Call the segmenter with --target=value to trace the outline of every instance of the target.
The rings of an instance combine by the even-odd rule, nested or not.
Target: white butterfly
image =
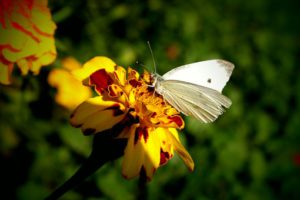
[[[229,108],[232,101],[221,93],[223,89],[230,77],[234,67],[232,63],[222,60],[209,60],[207,61],[198,62],[178,67],[161,76],[157,74],[153,74],[155,91],[159,94],[170,104],[179,111],[186,115],[195,117],[197,119],[205,123],[212,122],[220,115],[224,112],[224,107]]]

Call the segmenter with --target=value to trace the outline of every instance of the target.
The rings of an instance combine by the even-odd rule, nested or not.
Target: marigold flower
[[[81,64],[75,59],[71,57],[68,57],[62,60],[62,68],[55,69],[51,70],[48,76],[48,82],[51,86],[56,88],[57,92],[55,97],[55,101],[60,105],[70,110],[74,109],[81,103],[92,96],[92,92],[90,88],[82,85],[81,81],[80,81],[73,76],[70,72],[73,70],[81,68]]]
[[[127,138],[128,140],[124,153],[124,157],[122,165],[122,173],[125,178],[129,179],[137,176],[141,174],[146,176],[147,180],[151,180],[154,173],[158,167],[168,162],[174,156],[174,151],[178,153],[185,163],[189,170],[193,171],[194,165],[193,160],[180,142],[177,130],[184,128],[184,121],[176,110],[163,100],[161,96],[155,93],[154,89],[149,85],[151,81],[150,75],[147,71],[141,77],[138,72],[129,67],[127,71],[122,67],[115,64],[111,59],[104,57],[96,57],[85,63],[81,69],[75,70],[72,73],[84,83],[82,84],[93,86],[98,96],[89,99],[78,106],[71,115],[70,121],[73,126],[80,128],[85,135],[95,134],[105,130],[111,129],[111,133],[118,138]]]
[[[47,65],[53,62],[56,57],[56,52],[53,35],[56,28],[55,24],[51,19],[51,15],[47,6],[48,0],[1,0],[0,3],[0,83],[5,84],[11,84],[11,74],[15,63],[18,65],[23,75],[25,75],[30,71],[38,75],[41,66]]]

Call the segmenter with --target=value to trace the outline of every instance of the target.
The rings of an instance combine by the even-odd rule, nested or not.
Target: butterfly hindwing
[[[162,89],[161,95],[174,107],[179,111],[186,115],[193,116],[197,119],[201,121],[206,123],[214,121],[216,118],[224,112],[224,107],[226,108],[230,107],[231,103],[230,99],[223,95],[219,92],[213,89],[199,85],[177,80],[164,80],[160,82],[160,86]]]

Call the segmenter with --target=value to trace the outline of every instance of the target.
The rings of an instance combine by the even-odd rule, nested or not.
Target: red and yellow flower
[[[30,70],[34,74],[38,74],[41,66],[47,65],[53,62],[56,57],[56,52],[53,35],[56,28],[55,24],[51,19],[51,14],[47,6],[48,0],[1,0],[0,3],[0,83],[5,84],[11,84],[11,72],[12,74],[14,64],[18,65],[23,75],[26,75]]]
[[[108,129],[117,130],[116,138],[127,138],[128,140],[124,153],[124,157],[122,165],[122,173],[125,178],[129,179],[137,176],[140,174],[146,175],[147,180],[151,180],[154,173],[158,167],[168,162],[174,155],[174,151],[178,153],[185,163],[189,170],[193,170],[194,164],[192,159],[180,142],[177,130],[184,128],[184,121],[176,110],[163,100],[162,97],[156,94],[153,87],[149,86],[151,82],[150,74],[145,72],[142,78],[138,72],[130,68],[126,70],[122,67],[115,64],[111,59],[104,57],[96,57],[84,64],[83,68],[73,71],[74,75],[84,83],[82,84],[93,86],[98,96],[89,99],[78,106],[72,114],[70,121],[73,126],[80,128],[85,135],[97,134]]]

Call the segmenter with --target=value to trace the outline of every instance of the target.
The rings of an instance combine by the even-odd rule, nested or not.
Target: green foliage
[[[247,1],[238,0],[208,1],[201,0],[181,1],[177,0],[170,2],[156,0],[142,1],[91,0],[83,1],[78,0],[70,1],[49,1],[53,16],[58,27],[56,31],[56,44],[58,52],[58,61],[51,66],[43,68],[40,75],[15,78],[13,86],[0,86],[0,127],[1,179],[7,199],[42,199],[73,174],[89,154],[91,147],[91,138],[83,136],[79,131],[68,124],[69,112],[55,104],[54,98],[55,90],[47,85],[47,75],[50,69],[59,67],[60,60],[66,56],[72,56],[83,62],[97,55],[110,57],[122,66],[141,67],[134,64],[137,60],[145,64],[151,72],[153,65],[146,41],[150,40],[160,74],[182,64],[215,58],[222,58],[233,62],[236,66],[230,81],[224,91],[225,95],[231,98],[233,102],[232,107],[213,124],[201,124],[197,121],[187,117],[185,130],[179,135],[196,163],[196,170],[190,174],[177,155],[165,166],[159,168],[151,182],[147,184],[147,199],[264,199],[300,199],[299,187],[300,183],[300,117],[299,40],[300,26],[298,6],[292,1],[263,1],[259,0]],[[129,181],[122,179],[119,160],[102,168],[84,183],[65,195],[62,199],[135,199],[139,192],[137,180]]]

